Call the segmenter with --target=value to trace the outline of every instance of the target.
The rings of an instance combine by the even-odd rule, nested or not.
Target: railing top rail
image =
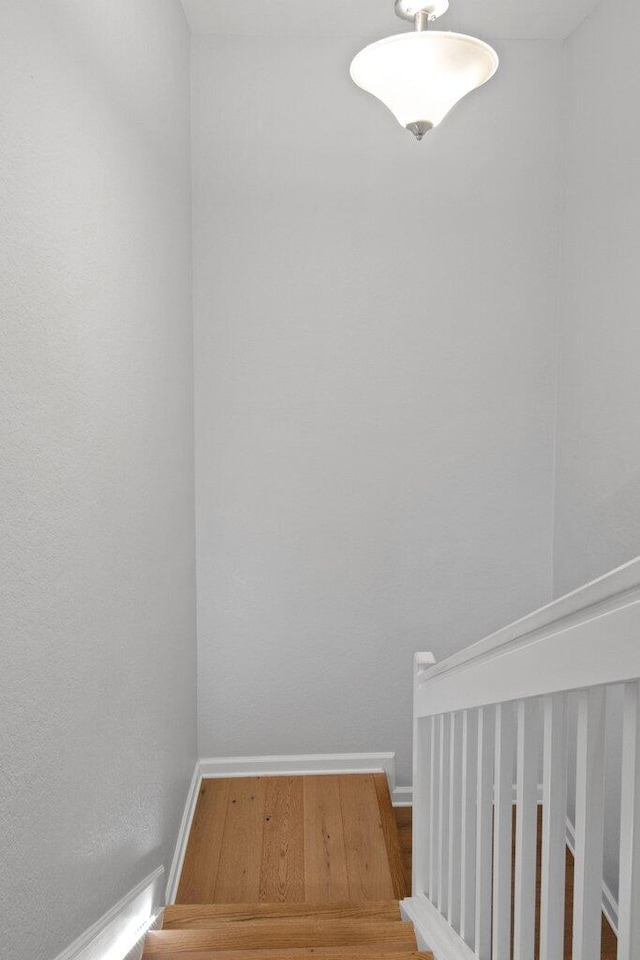
[[[515,646],[537,634],[549,634],[613,608],[640,597],[640,556],[559,598],[456,653],[425,671],[418,679],[419,684],[430,684],[437,678],[453,672],[501,652],[500,648]]]

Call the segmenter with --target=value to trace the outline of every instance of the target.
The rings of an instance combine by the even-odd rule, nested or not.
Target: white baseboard
[[[164,868],[160,866],[132,890],[102,917],[75,940],[69,947],[59,954],[56,960],[136,960],[142,953],[144,936],[161,912],[163,901],[163,882]]]
[[[200,762],[197,759],[188,791],[168,878],[165,896],[166,905],[175,903],[189,836],[198,798],[202,778]]]
[[[411,807],[413,803],[413,792],[411,786],[396,786],[392,792],[392,803],[394,807]]]
[[[217,758],[207,758],[200,761],[201,774],[203,778],[216,778],[260,776],[319,775],[385,772],[392,790],[395,785],[395,753],[362,753],[360,754],[337,754]]]
[[[408,898],[400,902],[402,918],[413,922],[419,951],[432,952],[435,960],[477,960],[477,956],[453,929],[443,915],[422,895]]]
[[[379,753],[337,754],[243,757],[207,758],[197,761],[187,797],[166,888],[166,904],[173,904],[176,898],[189,835],[202,779],[260,776],[315,775],[377,773],[382,772],[386,774],[392,796],[396,796],[395,779],[395,752]],[[408,805],[402,801],[396,805]]]

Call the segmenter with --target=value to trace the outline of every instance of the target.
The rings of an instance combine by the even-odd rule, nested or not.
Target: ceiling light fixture
[[[489,80],[495,73],[499,63],[497,54],[487,43],[470,36],[449,32],[428,30],[429,22],[445,13],[449,5],[448,0],[396,0],[395,7],[398,17],[415,22],[415,31],[391,36],[369,45],[356,55],[351,64],[350,74],[356,84],[382,101],[391,111],[399,122],[421,140],[428,131],[438,125],[455,104],[467,94]]]

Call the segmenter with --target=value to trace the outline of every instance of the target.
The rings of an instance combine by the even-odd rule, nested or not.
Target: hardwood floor
[[[394,808],[394,811],[405,873],[410,879],[411,873],[412,821],[412,808]],[[573,858],[567,850],[567,874],[565,908],[565,937],[564,960],[571,960],[573,896]],[[601,960],[616,960],[617,952],[617,940],[610,926],[603,915],[602,922],[602,941]],[[541,841],[541,824],[539,824],[538,849],[538,880],[540,876]],[[539,909],[540,891],[538,883],[537,892],[537,921],[539,924]],[[536,957],[538,954],[538,946],[536,942]]]
[[[153,931],[148,935],[146,950],[148,955],[162,952],[171,956],[187,948],[191,951],[239,951],[256,949],[258,943],[260,950],[300,950],[317,947],[356,946],[361,949],[375,944],[382,952],[412,952],[416,945],[413,924],[395,921],[346,919],[284,918],[273,919],[262,918],[243,922],[212,921],[206,928],[197,928],[164,930],[156,936]]]
[[[409,893],[386,776],[377,775],[246,778],[203,781],[191,829],[176,904],[165,907],[161,928],[150,931],[145,938],[142,960],[283,960],[367,960],[374,955],[387,960],[434,960],[431,953],[419,952],[413,923],[402,919],[398,901]]]
[[[429,960],[416,953],[412,926],[401,922],[397,901],[410,894],[412,834],[412,808],[392,808],[385,775],[374,775],[308,776],[206,780],[202,783],[175,905],[165,910],[163,930],[148,934],[144,957],[194,956],[216,956],[218,960],[255,960],[253,947],[259,942],[261,960],[291,953],[290,960],[308,960],[313,953],[327,960],[362,960],[372,952],[393,960]],[[573,859],[567,851],[564,960],[571,959],[573,888]],[[616,960],[617,942],[610,927],[603,917],[601,960]],[[541,828],[539,820],[537,927],[539,923]]]
[[[368,901],[355,904],[333,903],[311,905],[302,903],[217,904],[198,905],[180,904],[170,905],[165,908],[163,920],[163,929],[208,928],[212,922],[224,921],[230,923],[266,918],[275,919],[309,918],[322,919],[371,919],[397,921],[402,918],[398,901]]]
[[[396,822],[400,850],[403,863],[404,874],[408,878],[409,888],[411,884],[412,866],[412,807],[397,807],[393,809]]]
[[[176,904],[343,903],[398,900],[408,895],[408,884],[399,847],[396,823],[384,774],[365,775],[241,778],[203,781],[192,826]]]

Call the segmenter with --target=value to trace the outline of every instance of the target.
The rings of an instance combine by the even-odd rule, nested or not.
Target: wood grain
[[[265,778],[237,778],[229,780],[227,809],[213,900],[217,902],[253,902],[260,899],[260,879],[264,826]]]
[[[203,781],[194,818],[177,897],[178,904],[339,903],[401,899],[408,891],[388,789],[384,775],[352,775],[214,779]]]
[[[203,929],[153,931],[148,934],[145,943],[144,956],[171,955],[187,951],[218,950],[252,950],[259,944],[261,949],[273,950],[299,948],[381,944],[394,944],[399,951],[417,951],[413,924],[397,920],[392,922],[351,919],[315,919],[285,918],[281,919],[250,921],[237,924],[219,923]]]
[[[412,807],[394,807],[393,812],[396,823],[400,849],[403,865],[404,874],[407,878],[409,890],[411,886],[412,866]]]
[[[336,947],[313,947],[305,949],[250,950],[234,951],[202,950],[182,950],[175,956],[182,960],[310,960],[315,957],[319,957],[323,960],[366,960],[370,957],[378,957],[382,960],[434,960],[432,953],[404,950],[400,952],[392,945],[367,944],[363,945]],[[165,951],[153,953],[149,952],[142,955],[148,960],[157,957],[167,960],[170,955]]]
[[[259,896],[260,901],[276,903],[281,902],[293,903],[305,901],[304,857],[303,788],[302,777],[275,777],[265,780],[265,795],[263,841]]]
[[[345,919],[349,918],[394,921],[399,921],[401,917],[398,901],[371,901],[353,904],[343,903],[310,904],[302,903],[211,904],[167,906],[164,911],[163,929],[205,928],[213,922],[241,922],[266,918],[301,917],[324,917],[330,919]]]
[[[314,903],[350,901],[343,823],[340,798],[340,783],[343,778],[338,776],[304,776],[303,790],[304,796],[304,848],[305,870],[305,894],[308,901]],[[392,899],[383,894],[372,899]]]
[[[373,779],[376,792],[388,863],[391,875],[394,897],[400,900],[410,896],[410,875],[405,872],[397,825],[392,804],[387,778],[385,774],[373,774]]]
[[[198,800],[189,838],[177,896],[178,902],[187,903],[207,902],[214,899],[215,889],[227,811],[230,780],[202,780]]]
[[[394,890],[375,784],[372,775],[340,777],[340,794],[350,901],[373,899],[389,899],[394,897]]]

